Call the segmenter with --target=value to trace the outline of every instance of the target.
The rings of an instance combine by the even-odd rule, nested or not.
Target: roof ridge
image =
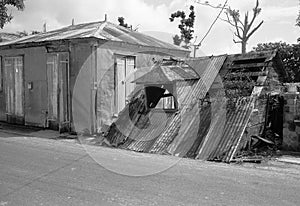
[[[108,22],[106,21],[101,21],[103,22],[98,22],[99,24],[95,30],[95,32],[91,35],[95,37],[96,37],[99,32],[100,34],[100,30],[101,32],[107,24],[108,26]]]

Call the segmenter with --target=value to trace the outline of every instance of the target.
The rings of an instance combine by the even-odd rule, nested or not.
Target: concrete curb
[[[283,157],[276,158],[277,161],[287,163],[295,164],[300,165],[300,157],[285,156],[281,156]]]

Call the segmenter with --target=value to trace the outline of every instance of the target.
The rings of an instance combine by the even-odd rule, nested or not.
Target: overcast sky
[[[42,30],[42,26],[46,21],[48,30],[53,30],[62,27],[70,25],[73,17],[76,24],[80,23],[104,20],[104,14],[108,14],[108,21],[116,23],[119,16],[125,17],[125,21],[134,26],[138,26],[140,32],[144,32],[155,36],[166,41],[172,42],[171,36],[175,34],[179,34],[178,22],[170,22],[169,17],[172,12],[179,10],[187,11],[192,0],[25,0],[25,10],[21,12],[11,9],[10,10],[14,17],[11,23],[6,25],[3,31],[13,32],[18,31],[23,31]],[[299,11],[300,0],[260,0],[262,11],[255,23],[265,20],[262,27],[251,37],[247,47],[249,51],[256,43],[282,41],[290,43],[296,43],[296,39],[300,36],[300,28],[295,26],[295,20]],[[218,21],[215,25],[208,36],[204,41],[200,49],[205,55],[228,53],[235,53],[240,52],[240,44],[233,44],[233,39],[232,29],[229,25],[222,21]],[[202,38],[217,15],[218,10],[196,4],[194,4],[196,17],[195,28],[196,44]],[[249,10],[251,15],[256,0],[229,0],[229,4],[232,8],[236,8],[243,12]],[[210,0],[211,4],[218,5],[226,0]]]

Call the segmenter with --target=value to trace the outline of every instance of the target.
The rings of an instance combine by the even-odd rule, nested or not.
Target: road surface
[[[79,143],[19,136],[0,132],[0,206],[21,205],[47,205],[51,206],[58,205],[169,205],[300,205],[300,172],[297,167],[289,168],[242,166],[183,159],[181,160],[175,157],[154,155],[146,156],[146,161],[132,161],[140,158],[140,154],[121,150],[90,146],[83,146]],[[89,151],[99,151],[98,159]],[[166,171],[162,166],[169,166]],[[155,168],[159,168],[154,175],[154,174]]]

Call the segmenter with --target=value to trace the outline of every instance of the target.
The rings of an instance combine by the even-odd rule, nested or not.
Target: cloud
[[[26,9],[22,11],[11,10],[14,17],[11,23],[5,26],[4,31],[11,31],[9,32],[21,31],[42,30],[42,26],[46,21],[48,30],[51,30],[70,25],[73,17],[76,24],[86,22],[99,21],[104,19],[106,13],[109,21],[116,23],[119,16],[123,16],[126,22],[135,26],[139,25],[139,31],[151,33],[156,37],[171,42],[173,34],[179,34],[178,25],[178,21],[174,22],[169,22],[169,17],[172,12],[179,10],[188,11],[191,0],[128,0],[124,1],[116,0],[86,0],[82,1],[66,0],[25,0]],[[262,11],[257,21],[265,20],[264,24],[250,39],[248,47],[250,48],[260,42],[270,39],[282,39],[291,42],[295,41],[299,35],[299,28],[294,26],[296,17],[298,13],[298,2],[294,0],[275,1],[269,0],[260,0]],[[233,35],[230,26],[226,23],[218,20],[204,41],[200,48],[205,54],[230,53],[235,53],[240,51],[240,45],[234,44],[232,40]],[[196,13],[195,28],[195,36],[198,37],[196,43],[203,37],[218,14],[219,10],[209,8],[198,4],[194,4]],[[229,0],[229,5],[233,8],[238,8],[242,13],[248,11],[252,12],[252,9],[255,5],[256,0]],[[223,4],[225,0],[209,0],[213,5]]]

